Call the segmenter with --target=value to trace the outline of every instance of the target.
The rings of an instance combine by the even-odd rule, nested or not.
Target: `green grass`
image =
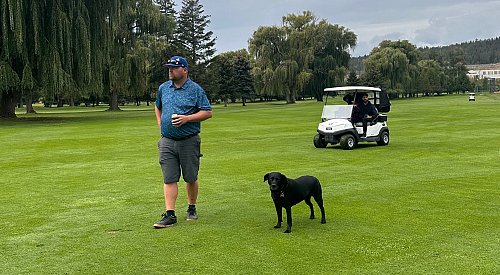
[[[39,108],[37,115],[25,115],[20,109],[17,120],[0,121],[0,245],[2,274],[364,274],[500,274],[500,242],[500,115],[500,95],[477,95],[477,102],[468,102],[466,95],[394,100],[388,121],[392,138],[388,147],[367,143],[351,151],[341,150],[338,145],[324,149],[315,149],[312,143],[323,105],[311,100],[288,105],[277,102],[214,107],[214,117],[202,124],[202,165],[200,173],[199,220],[191,223],[181,219],[175,227],[153,231],[152,224],[159,219],[163,208],[161,171],[158,164],[156,143],[159,135],[152,107],[124,107],[124,112],[104,112],[105,107],[87,108]],[[327,224],[308,219],[308,208],[303,202],[293,208],[294,226],[291,234],[273,228],[276,218],[267,183],[263,183],[263,174],[278,170],[290,177],[313,175],[319,178],[323,186]],[[177,210],[182,218],[187,205],[184,185],[181,182]]]

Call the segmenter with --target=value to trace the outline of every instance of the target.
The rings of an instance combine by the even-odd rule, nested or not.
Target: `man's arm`
[[[161,110],[158,109],[156,105],[155,106],[155,113],[158,126],[158,128],[161,128]]]

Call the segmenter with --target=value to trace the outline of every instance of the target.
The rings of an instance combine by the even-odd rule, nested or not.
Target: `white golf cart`
[[[325,148],[329,143],[333,145],[340,143],[341,148],[345,150],[352,150],[360,141],[369,142],[377,142],[378,145],[387,145],[389,142],[389,129],[387,123],[387,117],[386,113],[390,111],[390,103],[388,95],[379,88],[363,86],[344,86],[344,87],[325,88],[326,96],[321,118],[322,120],[317,129],[318,134],[314,136],[313,143],[316,148]],[[362,136],[363,131],[362,122],[355,123],[351,122],[355,106],[351,104],[355,102],[361,104],[361,93],[367,93],[370,101],[377,108],[379,115],[370,122],[368,124],[366,136]],[[342,96],[347,105],[329,105],[328,100],[329,96]]]

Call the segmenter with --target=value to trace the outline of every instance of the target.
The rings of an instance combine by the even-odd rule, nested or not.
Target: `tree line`
[[[448,60],[423,59],[416,46],[406,40],[398,41],[391,41],[387,40],[382,42],[370,52],[370,54],[363,62],[364,69],[359,80],[362,83],[370,86],[381,87],[389,92],[390,96],[395,97],[414,97],[420,94],[427,95],[431,95],[445,93],[465,92],[473,89],[472,83],[467,76],[467,69],[465,66],[465,60],[463,55],[454,55]]]
[[[188,59],[190,76],[204,87],[211,101],[228,103],[240,100],[244,105],[247,101],[280,99],[290,103],[308,97],[322,101],[322,90],[326,87],[345,85],[366,85],[382,87],[395,96],[416,96],[419,92],[430,93],[452,92],[470,90],[470,83],[466,77],[465,56],[450,52],[450,60],[438,59],[420,53],[418,49],[408,41],[382,41],[363,61],[363,71],[357,72],[349,68],[351,50],[356,46],[357,35],[346,28],[318,18],[310,11],[283,16],[281,26],[260,26],[249,39],[247,48],[216,55],[214,34],[209,30],[210,18],[198,0],[183,0],[181,8],[176,10],[174,0],[113,0],[107,1],[85,0],[0,0],[0,117],[15,117],[15,105],[26,105],[28,112],[33,112],[32,102],[42,99],[46,106],[78,105],[83,104],[91,106],[104,102],[110,106],[110,110],[119,110],[119,106],[125,102],[148,102],[154,99],[157,88],[166,78],[167,72],[162,64],[170,55],[183,55]]]
[[[15,117],[15,108],[17,104],[26,104],[28,112],[33,112],[32,102],[41,98],[46,106],[67,104],[73,106],[83,103],[94,106],[102,101],[108,102],[111,110],[119,110],[120,102],[125,100],[138,102],[142,100],[150,101],[159,84],[165,80],[165,69],[161,66],[168,55],[181,54],[187,57],[191,64],[190,70],[193,75],[204,75],[203,65],[210,60],[215,51],[215,39],[212,32],[205,30],[210,21],[198,0],[183,0],[180,12],[175,11],[175,3],[171,0],[111,0],[107,1],[89,0],[0,0],[0,117]]]
[[[412,78],[415,80],[415,84],[401,82],[400,89],[390,84],[385,86],[397,91],[407,91],[411,95],[419,91],[440,93],[473,90],[490,90],[490,85],[486,79],[469,81],[465,76],[466,72],[465,64],[488,64],[500,62],[500,37],[489,39],[472,41],[446,46],[416,48],[416,53],[419,61],[411,63],[412,59],[408,58],[409,66],[417,65],[418,69]],[[370,71],[370,68],[364,68],[367,63],[373,65],[374,63],[370,61],[374,53],[380,50],[380,47],[387,47],[387,41],[382,43],[368,55],[351,58],[349,66],[351,71],[361,74],[366,71]],[[370,74],[365,76],[366,80]],[[376,76],[372,72],[371,76]]]
[[[453,56],[456,55],[463,56],[465,64],[488,64],[500,62],[500,37],[487,39],[470,41],[447,46],[419,48],[420,55],[426,59],[432,59],[440,61],[445,61],[452,62]]]

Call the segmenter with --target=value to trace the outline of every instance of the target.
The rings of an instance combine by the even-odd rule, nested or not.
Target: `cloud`
[[[326,19],[331,23],[343,26],[354,32],[358,38],[358,44],[354,51],[354,56],[367,54],[383,40],[388,39],[395,40],[406,39],[417,46],[431,46],[446,45],[479,39],[492,38],[500,36],[500,17],[497,13],[500,9],[500,1],[484,0],[418,0],[382,0],[376,1],[354,0],[349,1],[341,0],[265,0],[243,1],[217,0],[200,0],[212,22],[209,27],[217,38],[216,47],[219,53],[248,47],[248,40],[259,26],[281,25],[281,17],[291,13],[298,14],[306,10],[310,10],[320,19]],[[175,0],[177,10],[181,9],[181,0]]]
[[[435,14],[429,21],[428,27],[417,30],[414,39],[414,43],[432,46],[439,46],[446,45],[479,39],[492,38],[500,36],[500,20],[498,15],[498,11],[500,7],[500,1],[492,1],[494,2],[480,4],[470,3],[459,5],[450,10],[450,14]]]

